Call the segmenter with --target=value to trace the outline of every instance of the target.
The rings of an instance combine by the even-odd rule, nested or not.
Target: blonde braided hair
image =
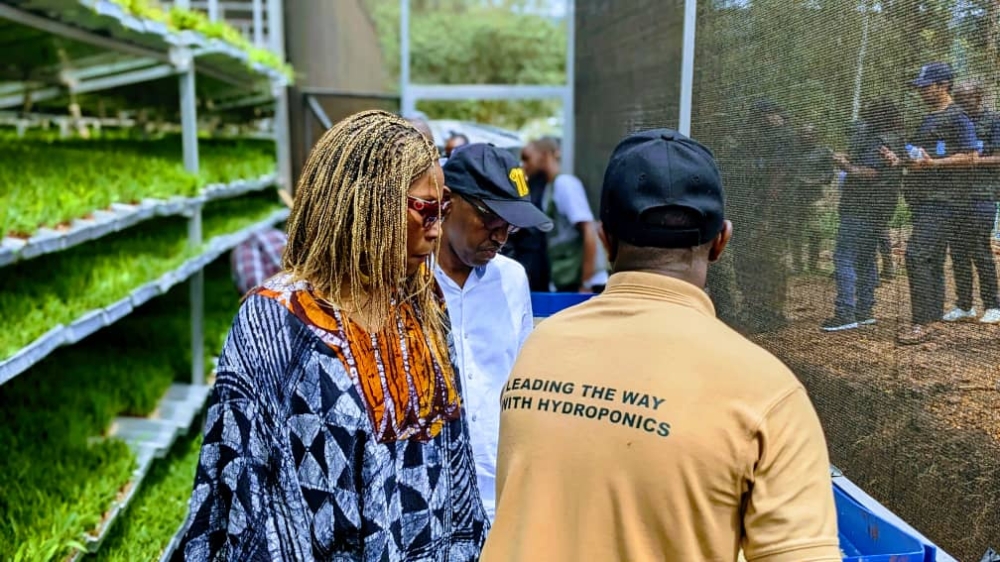
[[[406,120],[387,112],[373,110],[358,113],[344,119],[326,132],[311,151],[298,182],[288,228],[288,242],[283,257],[283,267],[296,279],[309,282],[316,295],[337,309],[343,310],[374,332],[389,327],[396,306],[409,301],[416,306],[433,341],[438,347],[443,341],[443,315],[436,298],[432,272],[425,263],[414,276],[407,277],[407,192],[412,183],[428,172],[437,162],[437,148]],[[447,356],[438,358],[447,365]]]

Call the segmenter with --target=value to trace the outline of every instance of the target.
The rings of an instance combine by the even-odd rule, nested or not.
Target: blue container
[[[925,562],[925,546],[916,538],[883,519],[855,500],[838,487],[834,485],[834,495],[836,504],[840,537],[840,546],[845,555],[844,562]]]
[[[534,317],[538,318],[550,316],[564,309],[583,302],[594,296],[593,294],[571,293],[553,293],[533,292],[531,295],[533,314]]]

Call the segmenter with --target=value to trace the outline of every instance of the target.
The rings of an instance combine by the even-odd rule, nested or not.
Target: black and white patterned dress
[[[374,416],[392,405],[389,398],[379,405],[363,392],[355,364],[343,360],[349,345],[337,346],[345,332],[315,322],[316,307],[302,306],[298,296],[309,296],[308,288],[280,276],[243,303],[223,349],[204,430],[204,438],[188,516],[174,561],[436,561],[461,562],[477,560],[489,527],[479,493],[464,414],[459,416],[457,380],[454,375],[455,412],[438,415],[435,431],[399,437],[375,431]],[[407,357],[403,322],[398,322],[407,366],[419,358]],[[331,313],[327,321],[344,319]],[[393,369],[379,364],[379,373]]]

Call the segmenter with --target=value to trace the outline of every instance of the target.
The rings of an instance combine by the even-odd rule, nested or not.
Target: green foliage
[[[4,319],[4,329],[0,334],[0,357],[7,358],[58,323],[68,324],[87,311],[107,306],[125,297],[134,289],[180,266],[182,262],[202,250],[187,246],[187,220],[177,216],[148,222],[116,235],[8,267],[0,278],[0,314]],[[203,232],[205,239],[234,231],[264,219],[280,206],[270,193],[257,196],[217,202],[205,207],[203,218]]]
[[[184,520],[200,453],[201,437],[199,433],[195,438],[178,443],[170,456],[155,465],[133,502],[98,553],[88,559],[104,562],[132,562],[138,560],[157,560]]]
[[[828,143],[846,147],[846,131],[851,118],[864,28],[867,20],[868,32],[867,46],[861,66],[861,101],[886,95],[903,105],[909,129],[914,129],[925,110],[909,85],[923,63],[934,60],[952,61],[960,77],[984,76],[995,84],[997,62],[987,38],[984,2],[962,3],[957,0],[883,3],[859,2],[852,0],[816,0],[810,1],[758,0],[740,4],[729,0],[718,0],[699,4],[693,122],[694,135],[708,140],[721,139],[738,128],[752,100],[764,96],[774,100],[786,108],[796,124],[813,123]]]
[[[4,525],[0,525],[0,560],[45,561],[62,559],[74,548],[82,548],[82,534],[95,528],[119,491],[128,482],[134,467],[134,454],[119,440],[93,438],[102,435],[116,415],[148,415],[171,382],[189,378],[190,325],[186,286],[182,285],[80,345],[60,350],[35,367],[0,388],[0,487],[0,510],[4,515]],[[120,520],[111,547],[113,553],[121,546],[122,533],[128,537],[128,554],[162,550],[183,516],[182,504],[189,496],[193,470],[190,451],[180,450],[182,463],[154,469],[151,492],[138,497],[137,521]],[[238,298],[230,280],[228,262],[225,257],[206,269],[206,346],[214,355],[238,305]],[[156,554],[117,558],[127,560],[153,560]],[[198,444],[185,444],[190,450]]]
[[[106,209],[113,203],[134,203],[146,198],[168,198],[174,196],[192,196],[208,183],[227,183],[237,179],[254,178],[273,172],[274,166],[274,144],[269,141],[247,140],[199,140],[200,171],[197,177],[184,170],[180,137],[173,135],[150,141],[108,138],[99,140],[50,140],[42,136],[30,139],[0,139],[0,152],[3,156],[0,168],[0,234],[29,235],[42,226],[53,227],[73,219],[85,217],[94,210]]]
[[[170,18],[168,14],[161,8],[156,0],[112,0],[120,5],[130,12],[139,17],[162,23],[169,24]]]
[[[257,62],[279,71],[291,81],[295,80],[294,71],[291,66],[269,51],[256,47],[233,26],[225,22],[211,22],[205,13],[199,12],[174,6],[167,13],[156,0],[111,0],[135,16],[167,24],[174,31],[193,30],[209,38],[220,39],[247,53],[251,62]]]
[[[559,85],[565,83],[566,31],[564,26],[538,15],[513,11],[512,5],[530,6],[533,2],[509,2],[499,7],[492,3],[473,0],[454,0],[450,2],[415,2],[411,12],[411,79],[413,83],[456,84],[514,84]],[[419,108],[431,117],[470,120],[517,128],[533,118],[549,116],[559,108],[559,102],[551,100],[504,101],[421,102]],[[378,33],[388,73],[393,78],[392,85],[397,87],[400,69],[399,48],[399,2],[395,0],[366,0]]]

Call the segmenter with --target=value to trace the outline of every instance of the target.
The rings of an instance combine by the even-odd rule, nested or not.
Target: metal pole
[[[292,191],[290,143],[288,95],[285,82],[278,80],[273,84],[275,101],[274,130],[275,134],[278,180],[279,186]]]
[[[303,133],[304,137],[303,142],[303,150],[308,154],[311,150],[313,146],[313,117],[310,116],[310,112],[305,108],[305,104],[303,104],[303,121],[304,119]],[[303,95],[303,101],[312,96]]]
[[[256,47],[264,47],[263,6],[262,0],[252,0],[252,26],[253,42]]]
[[[269,49],[280,56],[283,61],[285,58],[284,37],[283,33],[284,29],[283,18],[283,4],[282,0],[268,0],[267,10],[269,45]]]
[[[572,174],[574,169],[575,133],[575,10],[575,0],[566,0],[567,49],[566,56],[566,83],[563,95],[563,137],[561,145],[561,159],[560,168],[563,173]]]
[[[180,93],[183,157],[185,170],[196,175],[199,171],[195,79],[193,64],[180,75]],[[191,373],[193,385],[203,385],[205,381],[204,350],[204,271],[200,270],[189,279],[189,286],[191,326]],[[188,225],[188,241],[190,246],[196,248],[202,245],[202,224],[201,206],[197,205],[193,210]]]
[[[410,57],[410,4],[409,0],[400,0],[401,13],[400,24],[400,76],[401,110],[402,114],[408,115],[414,112],[416,108],[416,101],[411,95],[409,88],[411,82]]]
[[[199,163],[197,133],[197,117],[195,83],[195,73],[192,65],[180,75],[180,92],[181,114],[183,155],[184,166],[189,172],[197,174],[199,170]]]
[[[203,269],[200,269],[192,275],[189,281],[191,328],[191,355],[192,385],[200,386],[205,384],[204,315],[204,288],[205,278]],[[192,212],[189,222],[188,228],[189,244],[193,247],[200,247],[202,243],[202,207],[199,203]]]
[[[859,118],[861,105],[861,98],[863,71],[863,64],[866,53],[869,35],[870,15],[869,7],[866,2],[864,6],[864,14],[861,44],[859,51],[854,88],[852,107],[852,121],[856,122]]]
[[[208,0],[207,5],[208,16],[210,21],[215,22],[220,19],[219,0]]]
[[[695,51],[696,46],[695,37],[697,21],[697,0],[685,0],[685,6],[683,36],[683,43],[680,94],[679,118],[678,131],[690,137],[691,131],[693,92],[693,82]]]

